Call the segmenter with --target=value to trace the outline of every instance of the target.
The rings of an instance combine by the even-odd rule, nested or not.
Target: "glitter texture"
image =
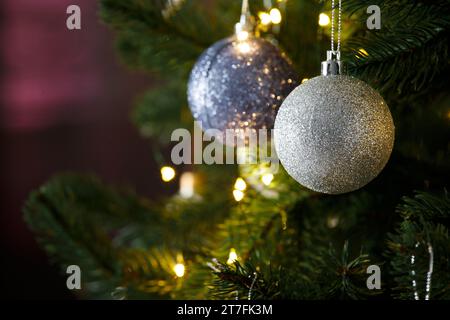
[[[283,103],[276,118],[274,138],[276,151],[281,162],[288,173],[303,186],[315,191],[330,194],[339,194],[353,191],[364,186],[377,176],[385,166],[392,151],[394,140],[394,126],[391,114],[387,105],[379,93],[363,82],[355,78],[341,75],[319,76],[307,81],[293,90]]]
[[[275,116],[282,102],[289,93],[298,85],[297,76],[290,63],[282,52],[269,42],[260,38],[251,37],[244,41],[238,41],[234,36],[217,42],[205,51],[200,57],[192,70],[188,84],[188,102],[194,118],[202,123],[203,130],[215,128],[223,134],[225,129],[254,129],[273,128]]]

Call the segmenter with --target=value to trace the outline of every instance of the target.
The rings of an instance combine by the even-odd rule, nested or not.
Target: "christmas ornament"
[[[309,80],[299,86],[285,99],[276,117],[274,139],[277,154],[286,171],[302,185],[312,190],[329,194],[340,194],[356,190],[367,184],[379,174],[386,164],[392,151],[394,139],[394,125],[389,109],[382,97],[373,89],[365,83],[353,77],[342,75],[342,64],[340,60],[340,38],[338,38],[338,48],[335,52],[332,36],[332,50],[327,52],[327,61],[322,63],[322,75]],[[340,9],[339,11],[338,35],[340,35]],[[332,14],[332,27],[334,20],[334,8]]]
[[[188,86],[188,102],[194,118],[201,123],[203,130],[212,129],[218,129],[220,133],[214,135],[225,143],[224,134],[226,129],[232,129],[235,133],[241,129],[255,129],[272,128],[276,114],[283,100],[296,86],[296,76],[291,64],[280,50],[267,41],[252,35],[250,19],[247,6],[243,6],[243,11],[240,22],[236,26],[236,35],[219,41],[206,50],[197,61],[190,75]]]

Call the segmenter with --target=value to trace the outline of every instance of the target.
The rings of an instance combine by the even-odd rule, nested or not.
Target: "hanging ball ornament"
[[[217,42],[207,49],[200,57],[191,71],[187,89],[189,106],[196,121],[200,122],[203,130],[216,129],[221,133],[215,135],[225,143],[225,130],[230,129],[243,132],[248,129],[269,129],[273,128],[275,116],[283,100],[297,86],[296,75],[291,64],[279,49],[266,40],[253,36],[251,32],[245,31],[239,31],[236,35]]]
[[[318,192],[330,194],[341,194],[359,189],[375,178],[385,166],[392,151],[394,140],[394,124],[389,108],[379,93],[364,82],[352,77],[339,74],[342,66],[339,60],[339,52],[328,51],[328,59],[322,65],[322,75],[311,79],[298,86],[284,101],[276,117],[274,139],[277,154],[286,171],[303,186]],[[337,60],[332,57],[337,53]]]

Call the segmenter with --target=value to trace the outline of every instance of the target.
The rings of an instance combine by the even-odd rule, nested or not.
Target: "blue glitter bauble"
[[[284,99],[298,84],[296,73],[291,64],[282,52],[276,47],[264,39],[253,37],[243,41],[238,41],[234,36],[215,43],[202,54],[196,63],[190,75],[188,86],[188,102],[194,118],[202,123],[202,129],[218,129],[222,134],[227,129],[272,129],[277,112]]]

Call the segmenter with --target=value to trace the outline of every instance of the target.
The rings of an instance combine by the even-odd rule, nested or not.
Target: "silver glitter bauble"
[[[316,76],[293,90],[283,103],[276,118],[274,137],[277,154],[286,171],[302,185],[312,190],[329,194],[340,194],[356,190],[367,184],[379,174],[386,164],[392,151],[394,140],[394,124],[389,108],[379,93],[365,83],[355,78],[342,75]]]
[[[226,129],[256,129],[273,128],[275,116],[283,100],[297,85],[296,74],[291,65],[283,53],[269,42],[261,38],[251,37],[243,41],[238,40],[234,36],[215,43],[202,54],[192,70],[188,84],[188,102],[194,118],[202,123],[202,129],[218,129],[222,134],[214,136],[222,136]]]

